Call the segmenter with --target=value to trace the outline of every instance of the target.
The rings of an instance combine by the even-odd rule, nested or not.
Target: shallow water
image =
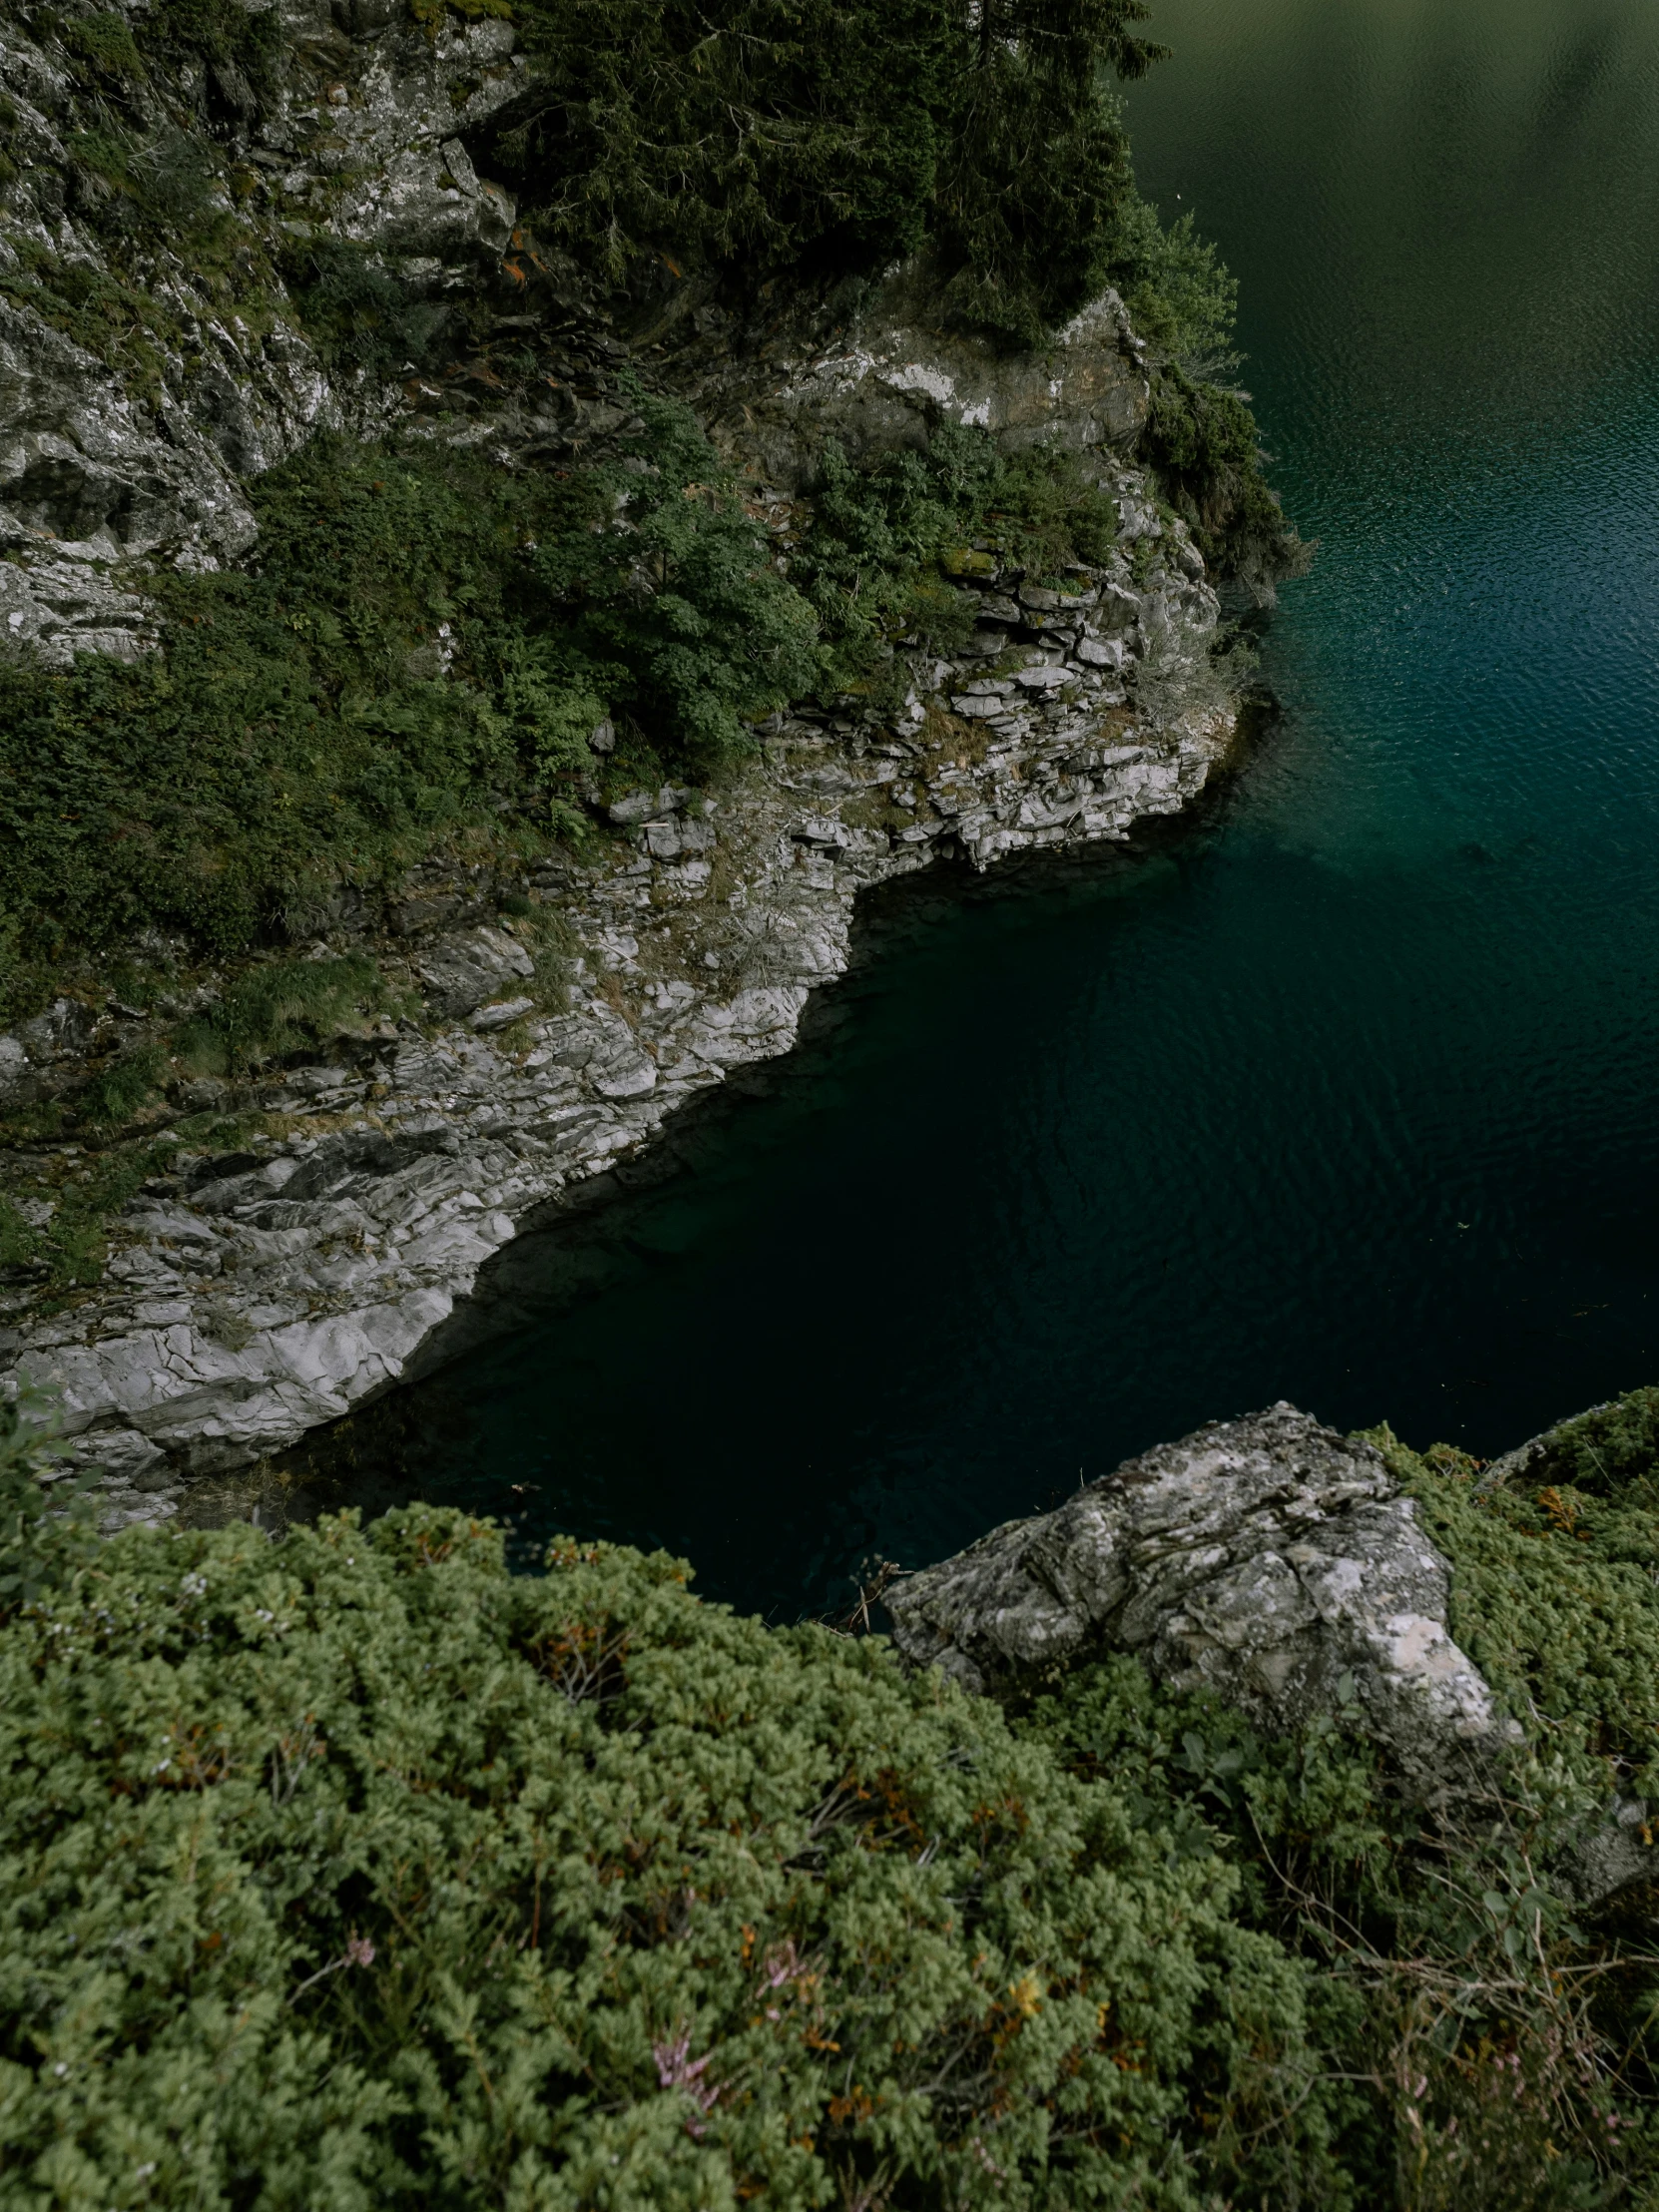
[[[1165,0],[1155,26],[1177,55],[1127,101],[1144,185],[1168,216],[1192,206],[1242,280],[1247,371],[1290,512],[1322,546],[1314,574],[1285,593],[1262,649],[1284,715],[1204,822],[1140,854],[1020,873],[995,892],[915,902],[838,1004],[839,1027],[698,1140],[692,1167],[569,1245],[537,1245],[541,1314],[354,1425],[363,1495],[385,1479],[515,1517],[527,1543],[558,1527],[685,1552],[706,1591],[784,1615],[840,1601],[866,1553],[923,1561],[1200,1421],[1287,1396],[1345,1427],[1384,1417],[1419,1444],[1442,1435],[1489,1453],[1659,1367],[1659,12],[1646,0]]]

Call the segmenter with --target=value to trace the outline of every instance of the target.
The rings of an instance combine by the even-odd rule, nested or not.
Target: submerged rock
[[[1499,1713],[1486,1680],[1450,1636],[1447,1621],[1451,1566],[1420,1529],[1416,1510],[1371,1444],[1341,1436],[1283,1400],[1262,1413],[1212,1425],[1125,1463],[1051,1513],[1005,1524],[956,1557],[900,1580],[885,1594],[898,1649],[916,1665],[935,1664],[973,1691],[1021,1674],[1038,1675],[1099,1650],[1132,1650],[1172,1689],[1209,1689],[1275,1733],[1340,1707],[1419,1780],[1441,1786],[1481,1755],[1520,1739],[1519,1727]]]

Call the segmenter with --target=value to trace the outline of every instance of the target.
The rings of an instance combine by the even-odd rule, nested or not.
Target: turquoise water
[[[707,1591],[785,1615],[836,1601],[865,1553],[923,1561],[1200,1421],[1287,1396],[1343,1426],[1388,1417],[1403,1435],[1494,1451],[1607,1392],[1659,1376],[1659,19],[1649,0],[1444,0],[1420,6],[1348,0],[1168,0],[1155,25],[1178,55],[1128,101],[1143,182],[1167,215],[1192,206],[1243,281],[1242,346],[1287,505],[1321,550],[1314,574],[1286,592],[1262,645],[1282,713],[1226,796],[1173,840],[887,911],[865,968],[832,1004],[838,1025],[686,1147],[689,1165],[583,1232],[519,1255],[519,1326],[355,1425],[362,1494],[388,1481],[514,1515],[528,1543],[556,1527],[684,1551]]]

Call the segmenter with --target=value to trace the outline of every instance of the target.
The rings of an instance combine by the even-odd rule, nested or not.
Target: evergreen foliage
[[[182,2205],[669,2207],[1118,2207],[1318,2206],[1351,2212],[1580,2212],[1632,2201],[1656,2169],[1649,2045],[1655,1961],[1580,1924],[1545,1871],[1596,1802],[1560,1761],[1518,1760],[1503,1792],[1426,1821],[1339,1711],[1292,1739],[1265,1742],[1234,1712],[1155,1688],[1129,1656],[1069,1667],[1005,1712],[815,1625],[780,1631],[696,1600],[677,1561],[559,1540],[541,1578],[510,1577],[494,1527],[419,1506],[363,1528],[351,1514],[286,1533],[130,1530],[104,1545],[41,1489],[36,1405],[0,1415],[0,2207]],[[1432,1456],[1400,1464],[1423,1487],[1465,1479]]]
[[[1258,429],[1245,397],[1234,390],[1198,379],[1174,360],[1163,364],[1155,378],[1146,447],[1172,502],[1187,522],[1199,549],[1220,574],[1239,574],[1262,588],[1306,565],[1308,554],[1264,477]]]
[[[1549,1453],[1519,1480],[1485,1481],[1479,1463],[1449,1445],[1415,1455],[1383,1428],[1373,1435],[1401,1482],[1418,1498],[1429,1533],[1456,1563],[1451,1631],[1533,1739],[1597,1779],[1613,1778],[1632,1795],[1659,1801],[1659,1390],[1643,1388],[1552,1431]]]
[[[165,650],[129,666],[89,654],[61,673],[0,650],[0,1019],[39,996],[53,959],[160,925],[221,954],[242,950],[310,913],[343,883],[378,886],[443,840],[472,837],[529,849],[587,827],[575,805],[600,768],[587,741],[606,718],[624,725],[624,759],[705,782],[754,747],[750,723],[785,703],[867,678],[902,636],[949,645],[971,624],[946,571],[969,540],[996,544],[1002,561],[1054,582],[1070,564],[1110,558],[1117,510],[1064,452],[1002,456],[986,432],[941,426],[925,453],[902,452],[858,471],[833,446],[787,576],[685,408],[639,393],[638,429],[610,461],[566,472],[512,474],[419,442],[376,448],[325,436],[250,486],[262,533],[249,571],[156,577],[151,586],[165,618]]]
[[[1138,37],[1139,0],[725,0],[712,7],[662,0],[518,0],[537,75],[504,145],[557,233],[620,276],[634,256],[650,248],[766,274],[808,259],[863,267],[912,252],[928,237],[958,276],[958,304],[965,318],[1025,343],[1105,281],[1129,185],[1126,144],[1107,74],[1139,75],[1158,52]]]
[[[1219,1857],[1176,1854],[1107,1787],[1071,1776],[1043,1746],[1018,1741],[994,1708],[901,1673],[881,1646],[742,1620],[693,1598],[675,1561],[557,1544],[542,1580],[510,1579],[494,1529],[418,1507],[363,1529],[349,1515],[272,1545],[256,1531],[123,1536],[95,1557],[74,1549],[0,1606],[0,1738],[9,1785],[0,1815],[0,2204],[628,2207],[1136,2204],[1200,2212],[1214,2170],[1256,2173],[1255,2127],[1286,2147],[1309,2137],[1301,1969],[1228,1912],[1238,1879]]]
[[[324,437],[250,487],[262,530],[250,572],[157,576],[152,587],[166,617],[166,651],[128,666],[89,654],[57,673],[18,653],[0,655],[0,951],[19,963],[161,923],[227,952],[245,946],[341,880],[372,884],[468,825],[500,836],[502,810],[515,807],[531,843],[571,820],[569,799],[593,766],[587,738],[606,713],[629,714],[665,759],[705,775],[748,743],[743,722],[813,688],[822,663],[814,612],[773,567],[770,544],[723,483],[714,456],[683,409],[642,397],[639,434],[615,461],[564,475],[514,475],[421,446],[385,451]]]
[[[812,522],[790,572],[818,612],[845,667],[854,672],[889,638],[907,635],[941,647],[958,644],[973,622],[948,577],[975,543],[996,545],[998,562],[1055,585],[1069,566],[1109,561],[1119,525],[1115,502],[1087,480],[1073,455],[1049,449],[1004,456],[985,431],[940,423],[923,451],[901,449],[857,470],[831,440],[814,493]]]

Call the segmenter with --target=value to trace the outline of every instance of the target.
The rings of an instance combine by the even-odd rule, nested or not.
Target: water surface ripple
[[[1284,717],[1209,821],[1145,854],[1026,874],[996,894],[931,900],[844,995],[838,1030],[700,1140],[691,1172],[633,1199],[581,1247],[541,1252],[543,1305],[518,1330],[356,1423],[360,1472],[517,1517],[528,1542],[557,1527],[684,1551],[709,1592],[787,1615],[832,1602],[865,1552],[925,1560],[1198,1422],[1288,1396],[1345,1426],[1386,1417],[1406,1436],[1494,1450],[1598,1396],[1659,1375],[1659,13],[1645,0],[1166,0],[1156,26],[1177,57],[1128,100],[1142,178],[1167,215],[1192,207],[1242,279],[1248,379],[1291,511],[1322,547],[1313,576],[1286,593],[1263,644]]]

